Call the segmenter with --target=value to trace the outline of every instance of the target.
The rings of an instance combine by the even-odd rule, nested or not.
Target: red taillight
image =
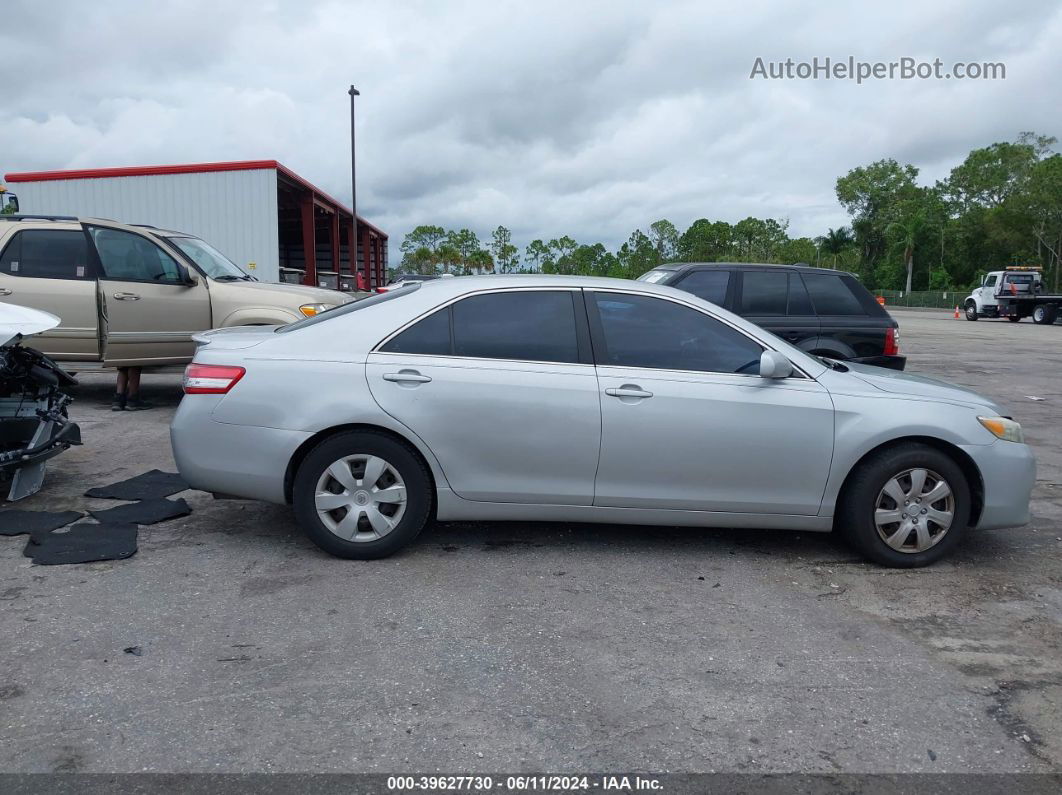
[[[899,340],[899,333],[897,329],[889,328],[886,333],[884,352],[885,355],[897,355],[900,353]]]
[[[185,394],[226,394],[242,378],[246,371],[243,367],[191,363],[185,370],[183,381],[183,389]]]

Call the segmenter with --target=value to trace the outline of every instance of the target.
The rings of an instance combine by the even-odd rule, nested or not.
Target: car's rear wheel
[[[963,471],[951,457],[936,448],[918,443],[908,443],[885,450],[864,461],[850,477],[839,503],[835,526],[853,546],[871,560],[890,567],[909,568],[929,565],[947,555],[961,543],[969,521],[971,505],[970,489]]]
[[[299,467],[294,481],[293,500],[297,519],[312,541],[327,552],[340,557],[354,559],[373,559],[387,556],[412,542],[423,529],[428,519],[432,502],[430,475],[420,458],[404,443],[383,434],[372,432],[347,432],[328,438],[312,450]]]
[[[965,304],[965,316],[968,321],[976,321],[978,317],[977,307],[975,302],[971,301]]]

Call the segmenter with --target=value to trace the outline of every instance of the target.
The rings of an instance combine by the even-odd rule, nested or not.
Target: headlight
[[[1003,417],[990,417],[978,416],[978,421],[995,436],[1000,439],[1014,442],[1023,443],[1024,439],[1021,427],[1019,423],[1011,419]]]
[[[334,305],[325,303],[315,303],[313,304],[307,304],[299,307],[301,313],[307,317],[312,317],[334,307]]]

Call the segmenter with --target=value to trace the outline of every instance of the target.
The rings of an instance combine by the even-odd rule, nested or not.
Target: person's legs
[[[128,378],[128,399],[126,405],[127,410],[141,410],[153,408],[153,405],[140,399],[140,387],[141,367],[130,367]]]
[[[128,368],[118,368],[116,388],[116,393],[112,401],[112,411],[120,411],[125,409],[127,404],[128,376]]]

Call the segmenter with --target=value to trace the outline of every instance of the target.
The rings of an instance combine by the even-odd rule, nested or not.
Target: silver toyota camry
[[[1019,425],[992,401],[966,389],[912,374],[815,358],[713,304],[672,288],[622,280],[532,275],[444,279],[408,285],[283,327],[235,328],[204,333],[183,381],[185,394],[171,427],[172,443],[180,473],[193,487],[218,494],[292,504],[298,521],[313,541],[333,555],[359,559],[384,557],[412,542],[431,519],[568,521],[838,531],[868,558],[889,566],[929,565],[955,548],[969,531],[1026,524],[1036,464]]]

